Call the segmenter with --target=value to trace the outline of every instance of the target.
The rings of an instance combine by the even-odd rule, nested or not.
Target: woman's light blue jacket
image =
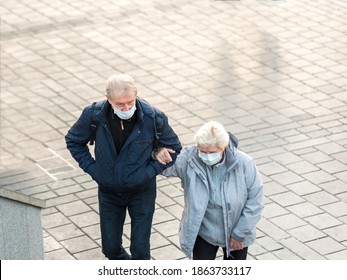
[[[223,212],[224,226],[226,239],[225,241],[228,256],[231,249],[228,243],[231,237],[237,240],[244,242],[245,246],[249,246],[255,241],[256,235],[256,226],[261,217],[261,214],[264,206],[263,201],[263,184],[260,175],[252,158],[243,152],[237,149],[237,140],[231,137],[231,141],[225,152],[226,157],[227,171],[222,182],[221,193]],[[184,196],[185,204],[179,229],[179,236],[181,248],[188,258],[192,258],[192,252],[209,200],[209,191],[206,166],[199,157],[197,148],[196,146],[184,148],[178,157],[174,165],[166,169],[162,174],[166,176],[176,176],[180,178],[184,192]]]

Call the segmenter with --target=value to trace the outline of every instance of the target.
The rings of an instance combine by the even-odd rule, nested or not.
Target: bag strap
[[[96,118],[95,116],[98,110],[99,111],[101,109],[105,101],[101,101],[97,102],[93,102],[92,106],[91,123],[91,135],[89,144],[92,145],[94,145],[96,135],[96,131],[98,123],[99,123]]]
[[[155,150],[158,146],[158,143],[161,136],[162,132],[164,128],[164,115],[159,109],[154,107],[155,113],[155,133],[154,146]]]

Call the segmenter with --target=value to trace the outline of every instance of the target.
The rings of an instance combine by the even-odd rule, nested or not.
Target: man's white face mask
[[[130,119],[134,114],[136,110],[136,104],[134,104],[134,105],[130,110],[126,111],[122,111],[119,109],[115,107],[114,110],[114,114],[116,114],[120,119],[125,120]]]

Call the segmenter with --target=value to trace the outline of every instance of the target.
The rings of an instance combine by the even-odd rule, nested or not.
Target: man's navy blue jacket
[[[110,105],[107,101],[95,114],[95,118],[98,122],[95,138],[95,157],[93,157],[87,145],[92,135],[91,125],[93,110],[92,105],[85,108],[77,121],[70,129],[65,137],[67,147],[73,157],[78,163],[81,168],[87,173],[103,188],[111,192],[122,193],[128,193],[156,186],[156,175],[160,174],[164,169],[172,165],[176,159],[182,148],[179,139],[168,123],[168,118],[164,114],[164,126],[158,143],[158,147],[164,147],[172,149],[177,153],[172,154],[173,162],[163,165],[157,161],[152,159],[151,154],[154,148],[155,130],[155,112],[152,106],[141,98],[136,97],[136,108],[137,120],[132,130],[118,155],[113,140],[107,116]]]

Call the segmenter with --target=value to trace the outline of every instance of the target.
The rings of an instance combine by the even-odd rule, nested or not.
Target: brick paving
[[[47,206],[42,212],[45,252],[45,259],[105,259],[101,253],[96,184],[78,168],[65,147],[64,135],[86,105],[103,97],[104,81],[110,74],[124,72],[133,76],[139,87],[139,95],[166,112],[171,123],[184,145],[192,144],[195,130],[206,121],[213,119],[221,122],[240,139],[240,147],[254,158],[262,174],[265,186],[266,202],[264,214],[258,226],[258,240],[249,250],[249,259],[269,260],[286,259],[347,259],[347,21],[347,2],[343,0],[292,0],[186,1],[182,0],[106,1],[80,0],[76,1],[22,0],[17,1],[3,0],[0,5],[1,19],[1,140],[0,188],[9,188],[46,201]],[[179,180],[158,176],[158,195],[151,238],[153,259],[185,259],[184,255],[179,248],[177,232],[183,204],[183,198]],[[124,236],[125,247],[129,246],[129,221],[127,218]]]

